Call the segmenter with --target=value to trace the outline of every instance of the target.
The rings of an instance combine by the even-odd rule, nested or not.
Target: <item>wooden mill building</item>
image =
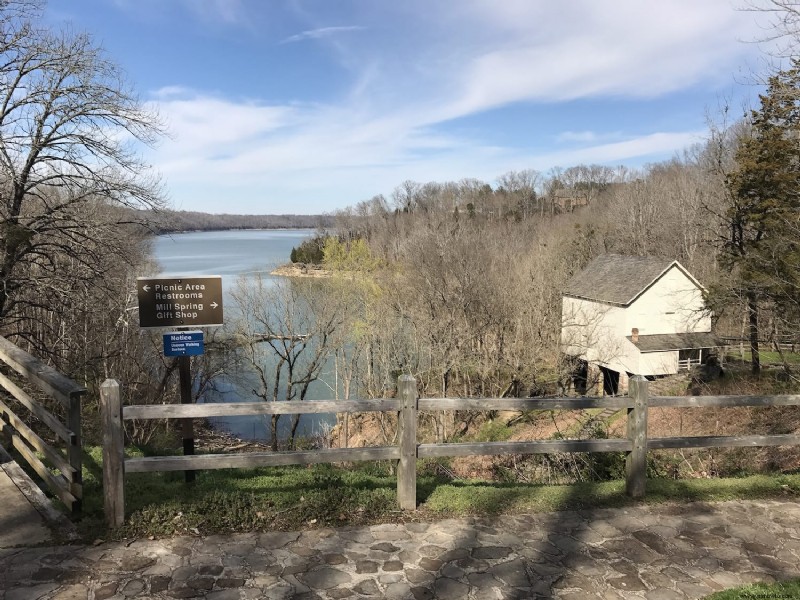
[[[711,332],[711,313],[706,309],[703,297],[704,288],[678,261],[659,258],[606,254],[595,258],[588,266],[569,281],[563,293],[561,342],[562,352],[583,362],[589,373],[599,370],[603,374],[604,392],[610,395],[626,391],[628,378],[633,375],[652,377],[674,374],[705,362],[712,356],[718,355],[719,343]]]

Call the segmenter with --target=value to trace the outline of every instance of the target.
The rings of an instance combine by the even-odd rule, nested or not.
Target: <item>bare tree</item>
[[[525,219],[532,215],[536,209],[537,191],[541,184],[541,173],[532,169],[526,169],[521,171],[510,171],[497,178],[498,188],[498,193],[508,195],[510,202],[509,210],[516,211],[518,218]]]
[[[767,19],[764,29],[766,33],[759,41],[763,43],[772,43],[770,53],[778,57],[792,57],[797,55],[798,43],[800,43],[800,2],[796,0],[763,0],[758,3],[752,2],[744,9],[756,13],[766,15]]]
[[[334,353],[335,334],[340,330],[344,320],[342,306],[334,295],[327,294],[323,282],[304,280],[271,280],[258,274],[253,277],[240,277],[232,294],[238,311],[234,326],[242,350],[257,379],[258,385],[251,390],[254,395],[266,401],[305,400],[312,384],[320,377],[325,363]],[[280,415],[273,415],[270,420],[271,445],[273,450],[278,450],[278,426]],[[289,445],[293,449],[301,415],[293,415],[291,419]]]
[[[84,34],[54,33],[36,27],[36,3],[20,3],[24,10],[11,10],[9,2],[0,6],[0,198],[0,320],[5,328],[18,321],[31,321],[31,310],[58,311],[66,292],[64,267],[68,264],[70,281],[92,282],[102,291],[104,254],[113,252],[121,259],[126,258],[125,241],[130,231],[120,225],[133,220],[130,212],[109,209],[124,207],[162,207],[159,184],[135,151],[135,143],[153,144],[161,132],[157,118],[144,107],[125,81],[118,67]]]

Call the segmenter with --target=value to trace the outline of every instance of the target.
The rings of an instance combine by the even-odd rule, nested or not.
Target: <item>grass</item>
[[[759,353],[760,360],[762,364],[783,364],[783,360],[778,352],[772,351],[766,351],[760,350]],[[726,355],[726,360],[732,362],[740,361],[749,363],[752,355],[749,349],[742,353],[731,349]],[[784,358],[788,364],[793,365],[800,364],[800,353],[793,353],[785,350]]]
[[[512,512],[543,512],[633,505],[637,503],[626,496],[624,480],[559,486],[551,486],[520,484],[502,484],[483,482],[450,482],[437,485],[425,499],[423,505],[427,511],[441,515],[456,516],[472,514],[498,514]],[[644,502],[651,504],[668,502],[711,501],[796,496],[800,493],[800,474],[771,476],[759,475],[741,478],[676,480],[668,479],[650,479],[647,483],[647,495]]]
[[[786,600],[800,598],[800,579],[795,579],[790,581],[767,584],[759,583],[717,592],[706,598],[707,600]]]
[[[186,533],[222,533],[263,529],[294,529],[316,524],[329,526],[368,523],[387,518],[396,512],[395,478],[389,476],[388,465],[367,464],[355,469],[343,469],[328,465],[317,465],[312,468],[290,467],[204,471],[198,472],[194,484],[185,484],[183,472],[133,473],[125,477],[126,523],[113,537],[159,536]],[[86,452],[86,467],[84,471],[84,516],[79,526],[84,538],[103,537],[111,534],[105,531],[102,501],[101,449],[94,447]]]
[[[403,513],[397,509],[396,482],[389,463],[364,463],[348,468],[329,465],[316,465],[309,467],[277,467],[241,470],[199,471],[194,484],[185,484],[182,472],[152,473],[133,473],[126,476],[126,524],[114,532],[107,531],[104,524],[102,491],[101,450],[95,447],[87,449],[84,477],[84,517],[78,525],[84,539],[161,536],[177,534],[205,534],[260,530],[291,530],[311,527],[353,525],[464,516],[628,506],[637,503],[625,495],[623,481],[554,486],[451,480],[421,471],[418,477],[419,510],[414,513]],[[800,474],[770,476],[760,475],[734,479],[648,480],[646,503],[797,497],[800,493]]]

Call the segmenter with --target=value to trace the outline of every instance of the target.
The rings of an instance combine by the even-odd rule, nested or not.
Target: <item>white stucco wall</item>
[[[673,266],[654,284],[633,302],[625,311],[626,319],[624,335],[631,335],[632,328],[638,328],[640,335],[706,332],[711,332],[711,316],[705,309],[701,291],[677,266]]]
[[[578,356],[590,362],[597,363],[620,372],[628,371],[636,373],[638,368],[638,349],[625,338],[626,316],[623,308],[571,297],[562,297],[562,324],[561,339],[562,351],[572,356]]]

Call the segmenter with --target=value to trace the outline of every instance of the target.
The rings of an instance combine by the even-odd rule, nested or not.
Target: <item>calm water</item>
[[[277,266],[288,262],[291,249],[314,234],[314,230],[308,229],[292,230],[262,230],[207,232],[192,232],[159,236],[154,243],[154,254],[161,268],[160,277],[222,275],[223,290],[230,290],[240,274],[267,274]],[[212,425],[244,439],[269,440],[269,431],[267,421],[264,417],[234,417],[211,419]],[[206,394],[203,400],[210,402],[226,402],[257,401],[246,382],[246,375],[239,373],[216,381],[216,389]],[[332,415],[303,415],[299,430],[301,435],[312,435],[324,424],[331,424],[335,421]],[[331,394],[327,386],[321,382],[310,388],[309,399],[330,398]],[[226,293],[225,306],[227,314],[231,314],[232,300]],[[282,429],[288,429],[289,418],[281,417]]]
[[[223,275],[223,284],[230,286],[239,274],[261,272],[269,272],[277,266],[288,262],[291,249],[314,234],[314,230],[308,229],[296,230],[262,230],[207,232],[194,232],[157,236],[154,251],[162,270],[161,275],[167,277],[182,275],[190,276]]]

